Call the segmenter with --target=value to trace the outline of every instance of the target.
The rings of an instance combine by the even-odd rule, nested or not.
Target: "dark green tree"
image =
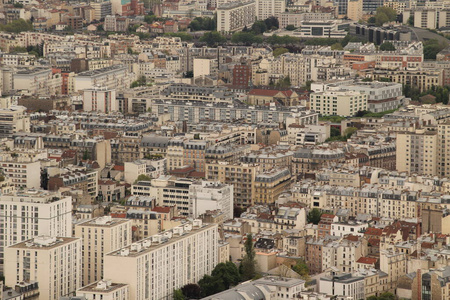
[[[273,16],[270,17],[263,21],[266,24],[267,30],[274,30],[279,28],[279,22],[277,18]]]
[[[182,300],[186,299],[181,290],[180,289],[176,289],[175,291],[174,289],[173,298],[175,300]]]
[[[206,297],[223,291],[226,289],[221,279],[213,276],[208,275],[204,275],[204,276],[198,283],[201,289],[201,293],[202,297]]]
[[[281,47],[279,48],[275,48],[277,49],[273,50],[273,56],[276,57],[277,57],[282,54],[290,52],[289,51],[289,50],[285,48]]]
[[[390,42],[383,42],[385,43],[381,44],[379,49],[382,51],[395,51],[396,49],[394,45]]]
[[[244,211],[244,209],[242,207],[238,206],[234,206],[233,213],[233,214],[235,218],[239,218]]]
[[[291,25],[287,25],[285,28],[286,30],[291,31],[295,30],[297,28],[295,26],[290,24]]]
[[[256,273],[256,269],[255,252],[253,245],[253,238],[252,234],[248,234],[244,245],[245,249],[245,253],[244,257],[241,262],[241,269],[240,267],[241,274],[241,278],[244,282],[245,281],[249,280],[255,277]]]
[[[260,20],[258,21],[257,21],[252,25],[251,29],[256,35],[261,34],[267,31],[267,26],[264,21]]]
[[[320,220],[322,213],[318,208],[314,208],[310,210],[307,216],[307,222],[309,223],[318,224]]]
[[[296,264],[293,267],[292,265],[292,270],[293,270],[300,275],[303,280],[308,281],[309,279],[309,269],[305,262],[301,259],[298,259]]]
[[[216,31],[211,31],[213,32],[208,32],[203,35],[199,40],[201,42],[202,42],[206,43],[209,47],[213,47],[219,45],[220,45],[226,42],[226,38],[218,32]]]
[[[201,296],[201,289],[199,285],[194,283],[190,283],[192,284],[187,284],[182,287],[181,290],[186,299],[199,299]]]
[[[238,284],[240,280],[240,275],[238,269],[234,263],[230,261],[227,262],[218,264],[213,270],[211,275],[214,277],[219,278],[221,279],[226,289],[230,289],[229,288]]]

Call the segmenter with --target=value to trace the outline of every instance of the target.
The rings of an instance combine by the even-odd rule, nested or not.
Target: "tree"
[[[343,48],[341,44],[342,43],[333,43],[335,44],[331,45],[331,50],[343,50]]]
[[[267,31],[267,26],[265,22],[261,20],[257,21],[252,25],[251,29],[256,35],[261,34]]]
[[[229,261],[225,263],[219,263],[213,270],[211,275],[214,277],[220,278],[223,282],[225,289],[228,289],[238,284],[240,280],[240,275],[238,269],[234,263],[230,261]]]
[[[390,42],[383,42],[385,43],[381,44],[379,49],[382,51],[395,51],[396,49],[394,45]]]
[[[173,298],[175,300],[182,300],[186,299],[181,290],[180,289],[176,289],[175,291],[174,289]]]
[[[245,255],[241,262],[240,270],[241,272],[241,277],[243,281],[246,281],[252,279],[256,274],[256,268],[255,253],[253,245],[253,238],[252,234],[248,234],[244,245],[245,249]]]
[[[331,127],[330,132],[330,136],[332,137],[336,136],[340,136],[341,134],[340,130],[339,129],[335,127]]]
[[[432,40],[427,40],[424,44],[423,51],[425,60],[426,59],[431,59],[435,60],[436,59],[436,55],[445,48],[445,45],[444,44],[440,44],[438,40],[434,39],[430,39]]]
[[[305,262],[301,259],[298,259],[296,264],[292,267],[292,271],[293,270],[300,275],[303,280],[308,281],[309,281],[309,269]]]
[[[277,82],[276,87],[281,88],[286,88],[291,86],[290,76],[286,76],[284,77]]]
[[[83,154],[82,160],[90,160],[90,155],[86,149]]]
[[[414,14],[413,14],[408,18],[407,23],[408,25],[413,26],[414,26]]]
[[[270,17],[263,21],[264,22],[267,28],[267,30],[274,30],[279,28],[279,22],[277,18],[273,16]]]
[[[233,212],[234,218],[239,218],[244,211],[244,209],[242,207],[238,206],[234,206]]]
[[[377,13],[375,17],[375,23],[377,26],[381,26],[385,23],[389,21],[389,20],[388,16],[384,13]]]
[[[41,170],[40,179],[40,185],[41,189],[46,190],[48,189],[48,186],[49,176],[47,168],[45,168]],[[2,181],[4,180],[4,176],[2,176],[3,178],[3,180],[0,180],[1,181]]]
[[[344,135],[347,139],[351,137],[353,134],[354,133],[358,130],[356,127],[349,127],[345,129],[344,134]]]
[[[181,288],[181,290],[185,298],[190,299],[199,299],[201,296],[201,289],[199,285],[194,283],[190,283],[192,284],[187,284]]]
[[[203,35],[199,40],[200,42],[204,42],[205,43],[210,47],[216,46],[222,44],[226,42],[226,38],[216,31],[211,31],[213,32],[208,32]]]
[[[15,33],[19,33],[25,31],[31,31],[33,30],[33,26],[30,20],[26,21],[23,19],[17,19],[8,24],[2,25],[0,25],[0,31],[3,31]]]
[[[169,32],[164,34],[165,36],[178,37],[183,41],[190,41],[194,38],[189,34],[184,32],[180,32],[172,33]]]
[[[285,28],[286,30],[291,31],[295,30],[297,28],[295,26],[290,24],[291,25],[287,25]]]
[[[276,48],[273,52],[273,56],[276,57],[277,57],[285,53],[287,53],[290,51],[287,49],[282,47],[280,48]]]
[[[198,283],[201,289],[201,297],[205,297],[221,292],[225,290],[225,287],[223,283],[219,278],[212,276],[208,275],[204,275],[203,277]]]
[[[312,90],[311,89],[311,83],[312,85],[313,81],[306,81],[304,86],[304,90],[305,89],[308,91]]]
[[[307,216],[307,222],[309,223],[318,224],[320,220],[322,213],[318,208],[312,208],[314,209],[310,210]]]
[[[232,43],[240,44],[244,44],[249,46],[256,43],[257,44],[259,44],[263,42],[263,41],[261,37],[256,35],[252,32],[237,32],[233,34],[231,40]]]
[[[139,182],[140,181],[151,181],[152,178],[149,176],[144,174],[140,174],[142,175],[139,175],[135,181],[135,183]]]
[[[397,13],[393,8],[381,6],[382,7],[378,7],[376,11],[376,14],[380,14],[382,13],[386,15],[389,21],[395,21],[397,17]]]

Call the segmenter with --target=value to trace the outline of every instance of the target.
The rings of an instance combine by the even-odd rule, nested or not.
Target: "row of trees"
[[[15,20],[10,23],[4,25],[0,25],[0,31],[4,31],[14,33],[18,33],[26,31],[31,31],[33,30],[33,26],[31,21],[30,20],[26,21],[23,19],[18,19],[16,20]]]
[[[422,92],[416,87],[407,84],[403,86],[403,94],[407,97],[412,99],[413,100],[418,101],[420,97],[427,95],[432,95],[436,97],[435,101],[438,103],[448,104],[450,93],[450,87],[448,86],[432,86],[429,90]]]
[[[256,268],[256,262],[255,258],[256,254],[253,245],[253,236],[249,233],[244,245],[245,251],[245,255],[241,262],[239,268],[232,262],[221,263],[216,266],[210,275],[206,275],[196,284],[188,284],[179,289],[174,291],[174,300],[198,299],[222,292],[235,286],[242,282],[258,278],[258,274]],[[303,280],[309,281],[309,270],[306,264],[303,260],[298,260],[294,261],[286,261],[285,265],[283,266],[285,270],[291,269],[299,274]]]
[[[215,15],[214,18],[204,17],[197,17],[192,20],[188,27],[193,31],[198,31],[202,30],[209,31],[215,31],[217,28],[217,20]]]
[[[385,23],[389,22],[394,21],[397,19],[397,14],[395,10],[389,7],[378,7],[375,16],[369,18],[368,23],[378,25],[376,26],[381,26]]]

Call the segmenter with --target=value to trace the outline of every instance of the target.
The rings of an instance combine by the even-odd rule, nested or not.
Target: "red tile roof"
[[[365,235],[372,235],[381,236],[383,231],[382,229],[378,228],[369,227],[365,232]]]
[[[166,207],[168,206],[164,207],[160,206],[156,206],[151,210],[153,211],[161,213],[170,213],[171,207]]]
[[[367,264],[371,264],[371,265],[376,263],[377,261],[377,259],[376,258],[364,257],[360,257],[357,261],[357,263]]]

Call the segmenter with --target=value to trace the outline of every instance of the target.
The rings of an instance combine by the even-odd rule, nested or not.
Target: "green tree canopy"
[[[135,183],[139,182],[140,181],[151,181],[152,178],[149,176],[144,174],[140,174],[142,175],[139,175],[135,181]]]
[[[318,224],[320,220],[322,213],[318,208],[314,208],[310,210],[307,216],[307,222],[309,223]]]
[[[394,45],[390,42],[383,42],[385,43],[381,44],[379,49],[382,51],[395,51],[396,49]]]
[[[8,24],[2,25],[0,25],[0,31],[3,31],[15,33],[19,33],[25,31],[29,31],[33,30],[33,26],[31,22],[32,21],[26,21],[23,19],[17,19]]]
[[[296,264],[292,267],[293,270],[300,275],[303,280],[307,281],[310,279],[309,276],[309,269],[305,262],[301,259],[298,259]]]
[[[255,22],[254,23],[251,28],[252,31],[256,34],[261,34],[267,31],[267,26],[265,22],[261,20]]]
[[[226,38],[218,32],[216,31],[212,31],[204,34],[199,40],[200,42],[204,42],[210,47],[216,46],[222,44],[226,42]]]
[[[257,43],[257,44],[261,44],[263,42],[262,37],[259,36],[254,34],[253,32],[235,32],[232,36],[231,41],[233,42],[232,43],[249,45]]]
[[[199,285],[194,283],[190,283],[192,284],[187,284],[181,288],[181,290],[185,298],[190,299],[199,299],[201,296],[201,289]]]
[[[186,299],[181,290],[180,289],[176,289],[175,291],[174,289],[173,298],[175,300],[182,300]]]
[[[277,57],[281,55],[281,54],[288,53],[289,51],[288,49],[281,47],[279,48],[275,48],[277,49],[273,50],[273,53],[274,57]]]
[[[342,44],[340,43],[333,43],[335,44],[331,45],[331,50],[343,50]]]
[[[297,28],[295,26],[290,24],[291,25],[287,25],[285,28],[286,30],[291,31],[295,30]]]
[[[255,277],[256,273],[256,266],[255,255],[256,257],[255,251],[253,245],[253,238],[252,234],[248,234],[244,245],[245,249],[245,255],[241,262],[240,268],[241,276],[242,280],[245,281],[249,280]]]

